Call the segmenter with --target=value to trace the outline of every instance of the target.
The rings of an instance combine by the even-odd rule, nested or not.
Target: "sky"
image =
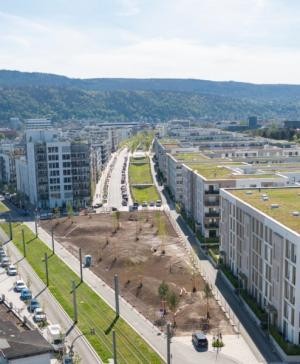
[[[53,73],[80,78],[105,77],[170,78],[190,78],[214,80],[229,80],[259,83],[283,83],[300,84],[300,0],[0,0],[0,69]]]

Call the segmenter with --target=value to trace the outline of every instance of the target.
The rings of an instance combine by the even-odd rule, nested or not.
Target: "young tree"
[[[114,215],[116,220],[116,229],[117,231],[120,227],[120,211],[115,211]]]
[[[209,317],[209,298],[213,297],[212,296],[212,292],[210,287],[208,283],[206,283],[204,287],[204,297],[206,300],[206,315],[208,319]]]
[[[174,328],[176,325],[175,315],[177,307],[178,307],[179,302],[179,298],[178,296],[174,291],[170,291],[167,297],[168,305],[173,315],[173,324]]]
[[[74,213],[72,204],[69,200],[66,207],[67,209],[67,213],[69,218],[73,218],[71,217],[75,214]]]
[[[165,303],[169,292],[169,288],[168,284],[165,283],[165,281],[162,281],[158,288],[158,294],[161,300],[162,310],[163,308],[163,314],[166,314],[166,310]]]

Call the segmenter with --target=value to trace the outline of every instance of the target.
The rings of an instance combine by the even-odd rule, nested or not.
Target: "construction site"
[[[163,330],[167,322],[172,322],[175,335],[186,335],[195,330],[202,330],[208,333],[234,334],[233,328],[212,295],[210,288],[205,282],[199,272],[195,269],[191,258],[169,220],[168,216],[163,211],[147,211],[131,213],[118,211],[113,213],[90,214],[85,216],[72,216],[41,221],[42,227],[50,233],[53,228],[54,238],[73,254],[78,257],[79,247],[84,255],[91,255],[92,261],[91,270],[113,288],[115,273],[119,278],[120,294],[151,322]]]

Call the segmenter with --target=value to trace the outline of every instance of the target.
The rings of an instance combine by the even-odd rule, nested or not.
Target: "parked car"
[[[147,201],[143,201],[142,206],[143,207],[147,207],[148,205]]]
[[[139,205],[139,203],[138,202],[134,202],[133,205],[134,207],[138,207]]]
[[[43,322],[47,321],[47,318],[45,313],[42,308],[38,307],[39,308],[35,308],[33,316],[33,320],[36,322]]]
[[[17,280],[14,284],[14,290],[17,292],[21,292],[24,288],[28,288],[27,287],[23,280]]]
[[[17,268],[13,265],[12,264],[8,266],[7,269],[7,274],[10,276],[16,276],[17,274]]]
[[[123,199],[122,202],[122,206],[127,206],[128,201],[127,203],[127,201]]]
[[[161,200],[157,200],[156,203],[156,207],[161,207],[162,203],[162,201]]]
[[[150,207],[154,207],[155,206],[155,202],[154,201],[150,201],[149,204]]]
[[[6,253],[2,247],[3,250],[0,251],[0,260],[2,260],[2,258],[6,256]]]
[[[32,299],[32,294],[31,290],[27,288],[23,288],[21,292],[20,299],[24,301],[27,301]]]
[[[7,256],[3,256],[5,257],[2,257],[1,264],[1,266],[5,268],[6,267],[7,267],[11,264],[10,260]]]
[[[28,306],[28,310],[31,312],[34,312],[36,308],[40,308],[40,304],[36,298],[35,298],[31,299],[31,300]]]
[[[119,210],[115,207],[110,208],[113,210],[111,211],[117,211]]]
[[[204,349],[208,349],[208,341],[205,334],[201,332],[196,332],[192,334],[192,342],[195,347],[197,350]]]

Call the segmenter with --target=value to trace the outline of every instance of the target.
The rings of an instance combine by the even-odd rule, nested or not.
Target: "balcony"
[[[219,194],[219,190],[206,190],[204,191],[206,195],[214,195]]]
[[[209,229],[214,228],[212,229],[219,228],[219,224],[215,222],[211,223],[207,223],[203,224],[205,225],[205,228]]]
[[[205,217],[218,217],[220,216],[220,212],[218,211],[210,211],[212,212],[207,212],[205,213]]]
[[[204,203],[205,206],[219,206],[220,202],[220,201],[221,200],[217,199],[213,201],[205,200]]]

